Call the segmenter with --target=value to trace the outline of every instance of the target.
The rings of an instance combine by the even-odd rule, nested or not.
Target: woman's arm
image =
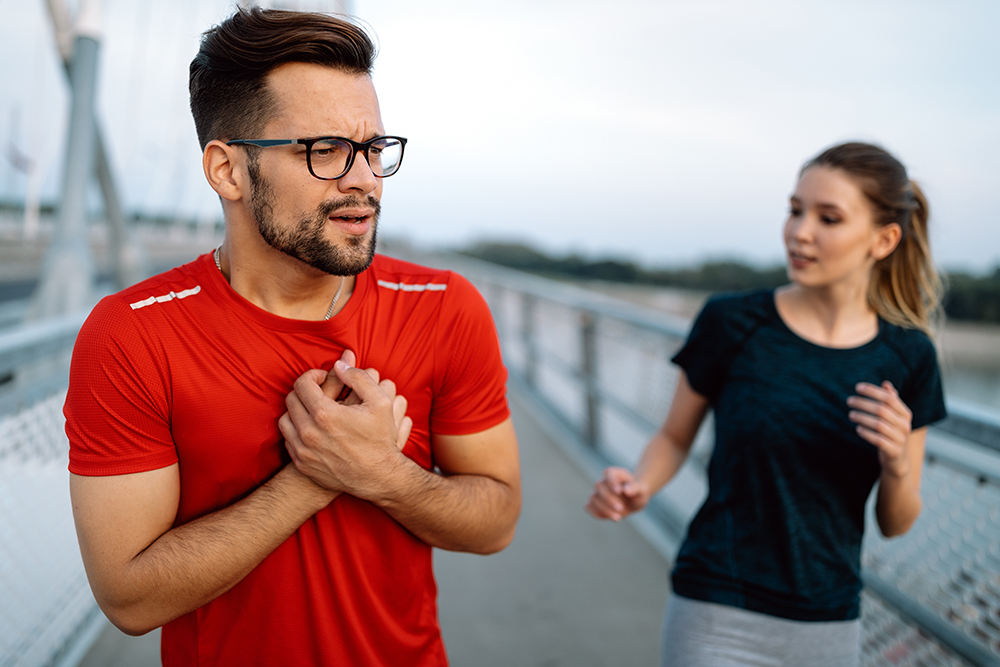
[[[880,387],[862,382],[856,388],[859,395],[850,397],[847,404],[852,408],[849,418],[858,424],[857,431],[860,436],[878,448],[882,470],[876,504],[876,516],[881,532],[887,537],[903,534],[909,530],[921,511],[920,482],[925,449],[926,428],[911,431],[912,414],[890,382],[884,382]]]
[[[587,511],[597,518],[618,520],[645,507],[651,497],[671,480],[685,460],[709,407],[709,400],[691,388],[685,372],[681,371],[669,413],[663,424],[648,443],[633,474],[622,468],[613,467],[606,469],[602,478],[595,485],[594,491],[586,506]]]

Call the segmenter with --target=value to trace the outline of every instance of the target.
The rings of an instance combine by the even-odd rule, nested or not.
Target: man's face
[[[325,181],[314,178],[308,171],[305,147],[292,145],[264,149],[248,148],[248,173],[252,187],[250,209],[262,237],[270,246],[319,270],[334,275],[357,275],[371,263],[375,250],[382,181],[373,175],[364,156],[358,153],[349,172],[339,180]],[[271,139],[312,138],[322,136],[339,136],[362,142],[384,133],[377,98],[370,78],[312,64],[290,63],[276,68],[268,77],[268,85],[277,103],[277,111],[260,138]]]

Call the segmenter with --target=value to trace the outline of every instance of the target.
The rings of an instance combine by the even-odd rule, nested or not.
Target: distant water
[[[954,398],[979,404],[995,409],[1000,410],[1000,370],[987,368],[961,367],[943,368],[943,377],[946,395]]]

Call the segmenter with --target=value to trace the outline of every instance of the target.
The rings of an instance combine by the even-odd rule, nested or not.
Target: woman
[[[906,533],[922,509],[919,488],[927,425],[946,416],[935,353],[930,337],[930,320],[938,305],[940,282],[931,263],[927,233],[928,207],[924,195],[895,158],[877,146],[850,142],[826,150],[801,168],[784,231],[790,284],[781,288],[714,297],[705,305],[680,352],[672,359],[682,370],[669,415],[646,448],[635,471],[607,468],[586,507],[595,517],[616,520],[641,509],[678,471],[710,406],[715,412],[716,441],[709,468],[709,495],[692,522],[676,560],[663,633],[663,664],[671,667],[746,665],[857,665],[860,559],[866,499],[877,481],[876,517],[883,535]]]

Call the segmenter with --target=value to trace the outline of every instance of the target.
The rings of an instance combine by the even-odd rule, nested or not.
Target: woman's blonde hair
[[[868,302],[884,320],[900,326],[919,329],[931,335],[933,326],[939,317],[944,286],[932,263],[928,232],[929,209],[927,199],[917,184],[909,179],[905,168],[896,158],[880,147],[866,143],[852,142],[828,148],[803,166],[800,174],[815,166],[823,166],[841,170],[854,180],[873,207],[875,225],[899,224],[901,231],[901,240],[893,252],[874,266],[868,292]]]

